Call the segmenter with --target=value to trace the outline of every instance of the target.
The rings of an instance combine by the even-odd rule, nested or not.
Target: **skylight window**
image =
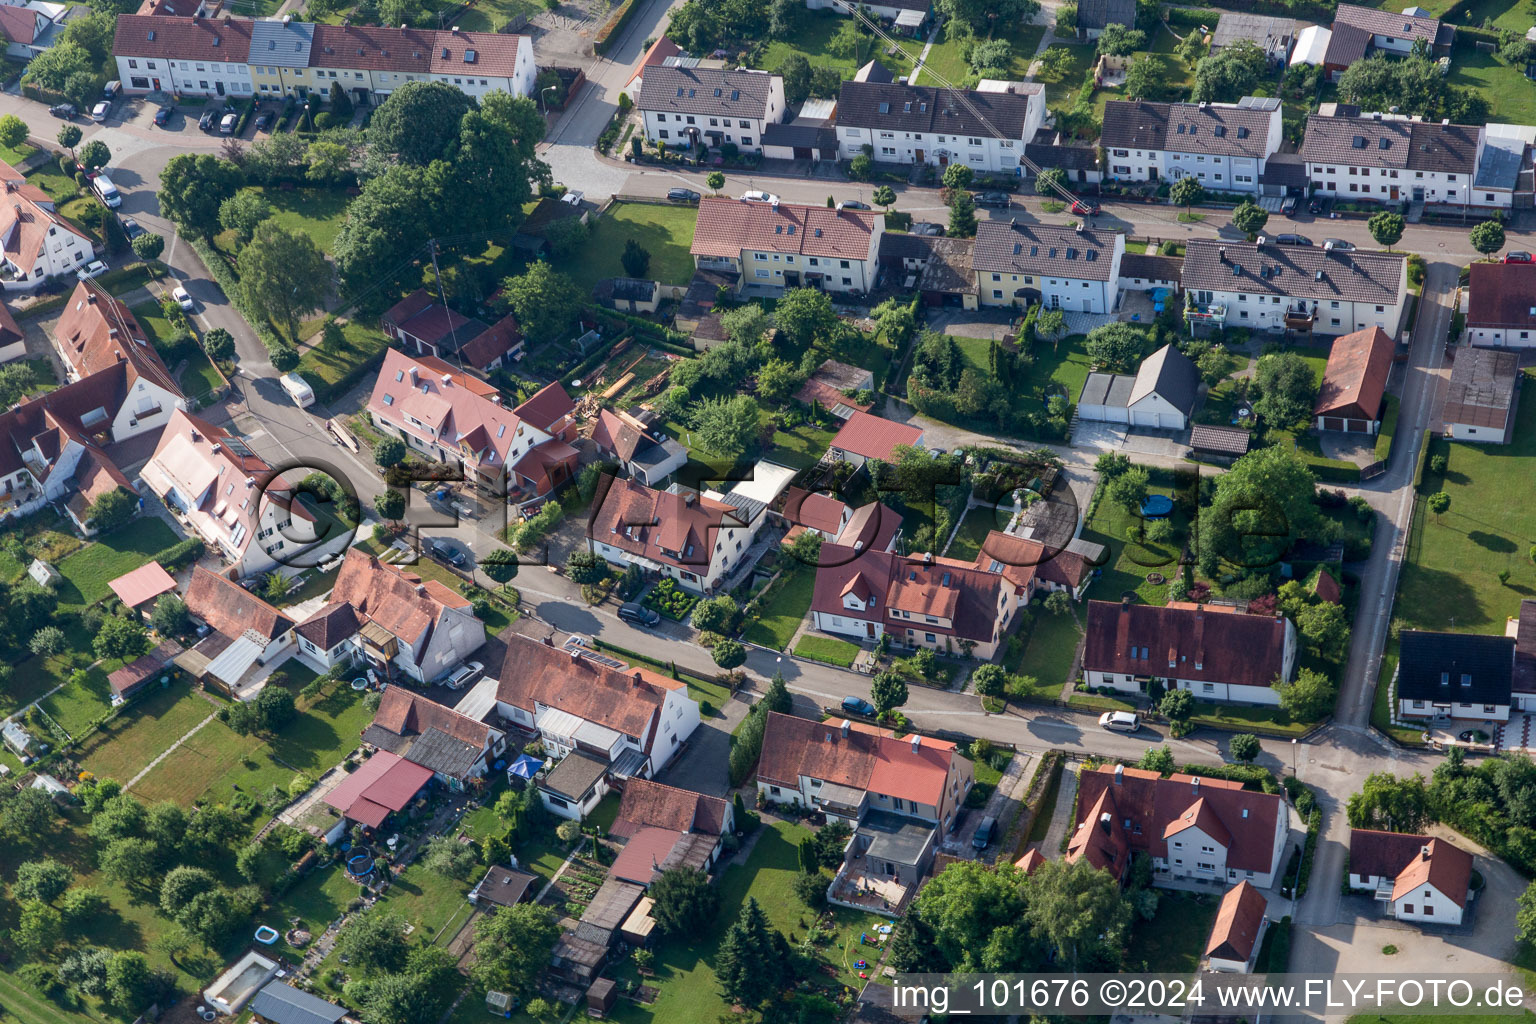
[[[387,406],[392,406],[394,403],[394,397],[391,395],[385,394],[382,399],[383,403]]]

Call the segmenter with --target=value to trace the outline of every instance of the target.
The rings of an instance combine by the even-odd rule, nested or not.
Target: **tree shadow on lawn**
[[[1507,537],[1478,530],[1474,530],[1467,534],[1468,539],[1474,543],[1491,551],[1502,553],[1510,553],[1517,550],[1516,544]]]
[[[1455,617],[1464,623],[1481,622],[1488,614],[1476,590],[1456,573],[1409,563],[1405,568],[1400,587],[1402,616],[1413,628],[1440,629],[1448,627],[1452,617],[1446,610],[1456,613]]]

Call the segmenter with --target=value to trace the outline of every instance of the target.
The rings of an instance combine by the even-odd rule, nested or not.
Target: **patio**
[[[906,904],[913,894],[912,890],[892,877],[871,871],[866,857],[861,855],[855,858],[844,867],[833,884],[830,898],[834,903],[890,916],[898,916],[905,911]]]

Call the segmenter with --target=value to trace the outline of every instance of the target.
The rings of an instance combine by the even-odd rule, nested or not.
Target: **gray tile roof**
[[[1472,174],[1475,168],[1479,131],[1478,127],[1401,119],[1378,115],[1369,117],[1329,117],[1313,115],[1307,119],[1305,138],[1299,152],[1308,163]]]
[[[839,95],[837,118],[838,125],[874,129],[1020,139],[1024,132],[1030,95],[1044,91],[1039,83],[1019,83],[1022,91],[997,93],[887,83],[843,82]]]
[[[1316,246],[1264,246],[1213,239],[1194,239],[1187,243],[1182,281],[1183,288],[1322,300],[1345,300],[1390,305],[1401,302],[1406,256],[1366,251],[1328,251]]]
[[[637,105],[643,111],[762,119],[766,113],[772,83],[778,76],[752,71],[705,68],[654,67],[646,71]]]
[[[347,1010],[275,979],[262,988],[249,1004],[249,1009],[272,1024],[333,1024],[347,1014]]]
[[[1136,9],[1135,0],[1082,0],[1079,4],[1076,24],[1079,29],[1101,29],[1109,24],[1120,24],[1127,27],[1134,27],[1136,18]]]
[[[315,25],[298,21],[285,22],[277,19],[260,19],[252,24],[249,62],[253,64],[294,68],[306,68],[309,63]]]
[[[1049,143],[1040,143],[1032,142],[1025,145],[1025,155],[1038,166],[1044,168],[1056,167],[1067,171],[1086,170],[1098,170],[1098,152],[1094,147]]]
[[[1079,405],[1099,405],[1116,408],[1124,408],[1128,406],[1135,383],[1135,377],[1128,374],[1113,374],[1097,372],[1089,374],[1079,398]]]
[[[1262,101],[1245,101],[1242,105],[1177,103],[1155,103],[1144,101],[1111,101],[1106,104],[1100,145],[1107,148],[1137,148],[1201,154],[1261,158],[1266,153],[1271,114]]]
[[[1268,53],[1274,56],[1286,56],[1299,31],[1299,23],[1293,19],[1224,10],[1212,36],[1211,48],[1213,52],[1243,39],[1252,40]]]
[[[1169,343],[1143,361],[1136,374],[1135,385],[1127,404],[1133,404],[1153,394],[1157,394],[1187,416],[1192,412],[1197,397],[1200,382],[1199,371],[1191,360]]]
[[[930,254],[919,283],[919,290],[947,293],[976,293],[977,287],[973,266],[974,241],[970,239],[950,238],[931,238]]]
[[[1111,277],[1116,234],[1092,229],[1076,230],[1068,226],[1022,223],[999,220],[986,220],[979,222],[972,262],[975,271],[1055,276],[1078,280],[1108,281]]]
[[[1120,274],[1121,278],[1138,278],[1144,280],[1162,280],[1178,282],[1182,272],[1182,259],[1178,257],[1126,252],[1122,256]]]
[[[545,778],[540,784],[541,788],[579,802],[598,782],[607,773],[607,765],[591,755],[580,751],[574,751],[566,756]]]

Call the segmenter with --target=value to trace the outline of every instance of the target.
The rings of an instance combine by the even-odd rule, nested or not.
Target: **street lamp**
[[[1293,737],[1291,741],[1293,752],[1293,769],[1292,773],[1294,779],[1297,774],[1297,749],[1299,738]]]
[[[541,112],[547,113],[548,109],[544,99],[546,93],[557,90],[558,86],[552,85],[540,89],[540,100]]]

